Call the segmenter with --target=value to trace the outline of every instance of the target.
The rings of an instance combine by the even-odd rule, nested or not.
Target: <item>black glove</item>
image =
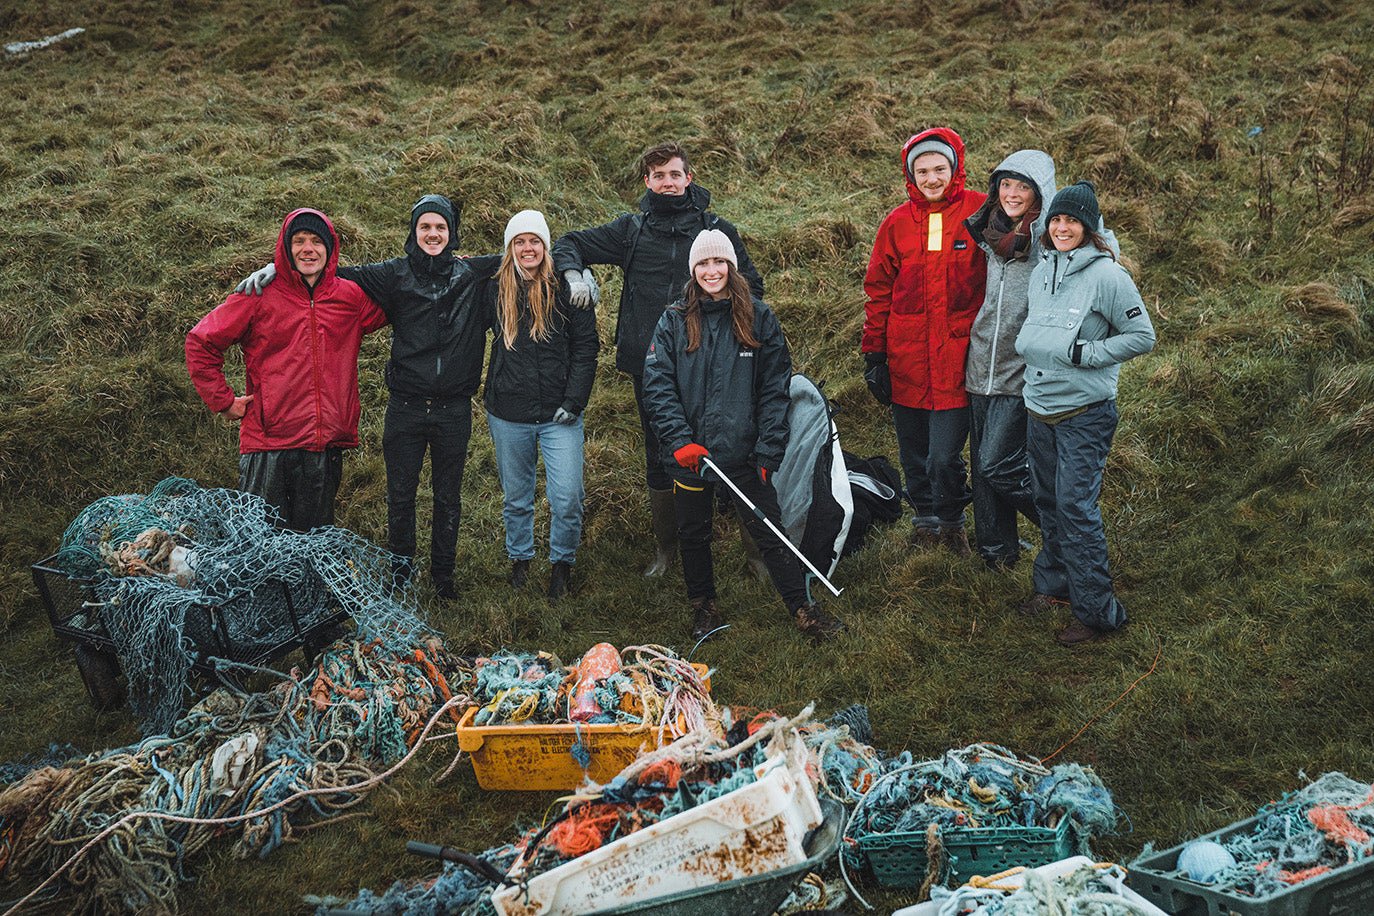
[[[890,405],[892,401],[892,392],[890,376],[886,353],[864,353],[865,364],[864,379],[870,392],[879,403],[885,406]]]

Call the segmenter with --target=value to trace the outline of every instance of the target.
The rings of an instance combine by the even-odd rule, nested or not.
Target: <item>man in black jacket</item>
[[[631,375],[645,443],[645,466],[657,553],[644,575],[663,575],[676,551],[676,534],[671,483],[664,466],[662,449],[645,407],[642,383],[646,350],[665,306],[681,297],[689,275],[688,256],[694,239],[705,229],[719,229],[730,239],[738,260],[738,267],[755,297],[763,298],[764,285],[733,225],[707,210],[712,198],[706,189],[694,183],[686,150],[673,141],[650,146],[641,156],[640,169],[646,188],[638,213],[626,213],[603,225],[567,233],[553,245],[554,266],[567,279],[573,302],[583,308],[591,304],[591,289],[581,273],[591,264],[618,264],[624,273],[615,339],[617,368]],[[752,557],[757,558],[757,549],[746,539]]]
[[[494,274],[500,263],[500,255],[455,259],[461,210],[443,195],[425,195],[412,207],[405,256],[365,265],[338,268],[338,275],[357,283],[385,311],[393,329],[391,355],[384,374],[390,394],[383,431],[383,449],[387,472],[388,546],[400,559],[396,574],[402,580],[412,576],[416,544],[416,495],[425,452],[430,452],[434,504],[431,530],[430,573],[439,598],[456,599],[454,579],[457,535],[461,513],[461,487],[471,429],[471,401],[480,383],[489,317],[484,314],[481,282]],[[238,291],[260,291],[276,274],[270,265],[240,284]]]

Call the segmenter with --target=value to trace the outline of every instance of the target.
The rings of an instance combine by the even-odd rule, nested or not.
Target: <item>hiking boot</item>
[[[949,525],[941,527],[938,533],[939,544],[958,558],[968,558],[972,556],[972,551],[965,530],[962,525]]]
[[[558,600],[564,597],[569,592],[572,564],[564,561],[558,561],[553,564],[550,577],[547,593],[549,600]]]
[[[719,635],[718,631],[724,624],[724,620],[718,609],[714,598],[700,598],[690,601],[693,617],[692,638],[694,642],[711,641]]]
[[[410,585],[414,575],[414,558],[398,555],[393,557],[391,561],[391,576],[393,588],[402,589]]]
[[[1016,604],[1014,609],[1018,614],[1028,617],[1036,617],[1057,608],[1066,608],[1070,605],[1067,600],[1037,592],[1027,599]]]
[[[793,614],[800,631],[816,644],[833,638],[846,630],[844,623],[826,611],[816,602],[810,602],[796,609]]]
[[[913,526],[908,542],[910,547],[920,550],[932,550],[939,546],[941,542],[940,532],[936,528]]]
[[[436,596],[443,601],[455,601],[458,597],[458,593],[454,582],[451,577],[437,577],[433,579]]]
[[[660,577],[669,569],[677,552],[676,520],[672,490],[649,489],[650,499],[651,519],[656,551],[653,559],[643,572],[645,577]]]
[[[1113,631],[1103,630],[1090,626],[1075,618],[1071,623],[1057,634],[1056,641],[1061,646],[1070,647],[1100,640],[1108,636]]]
[[[527,582],[528,578],[530,563],[530,559],[519,559],[513,561],[509,578],[509,583],[514,590],[523,589]]]

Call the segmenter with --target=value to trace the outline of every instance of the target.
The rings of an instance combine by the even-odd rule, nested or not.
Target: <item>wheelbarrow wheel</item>
[[[118,680],[120,670],[117,659],[111,653],[97,650],[85,645],[76,645],[75,650],[76,663],[84,685],[95,709],[102,712],[119,708],[125,703],[125,693]]]

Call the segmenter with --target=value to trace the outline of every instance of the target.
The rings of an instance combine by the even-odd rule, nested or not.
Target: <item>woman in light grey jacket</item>
[[[1019,560],[1018,512],[1038,527],[1040,519],[1034,505],[1026,448],[1026,414],[1022,393],[1026,364],[1015,348],[1015,342],[1026,316],[1031,273],[1041,258],[1046,206],[1056,193],[1053,158],[1041,150],[1019,150],[1006,157],[992,173],[987,202],[965,223],[972,237],[987,255],[986,297],[971,328],[964,384],[970,400],[970,461],[972,468],[972,503],[978,553],[991,569],[1009,569]]]
[[[1120,363],[1153,350],[1156,334],[1139,292],[1102,233],[1100,210],[1092,184],[1083,181],[1057,192],[1048,209],[1044,256],[1032,273],[1027,316],[1015,344],[1027,364],[1023,395],[1028,414],[1028,448],[1035,503],[1040,515],[1043,544],[1034,575],[1035,594],[1021,608],[1030,615],[1067,602],[1075,618],[1056,638],[1061,645],[1072,646],[1100,639],[1126,624],[1126,610],[1115,594],[1109,570],[1105,534],[1098,503],[1105,464],[1117,424],[1116,397]]]

